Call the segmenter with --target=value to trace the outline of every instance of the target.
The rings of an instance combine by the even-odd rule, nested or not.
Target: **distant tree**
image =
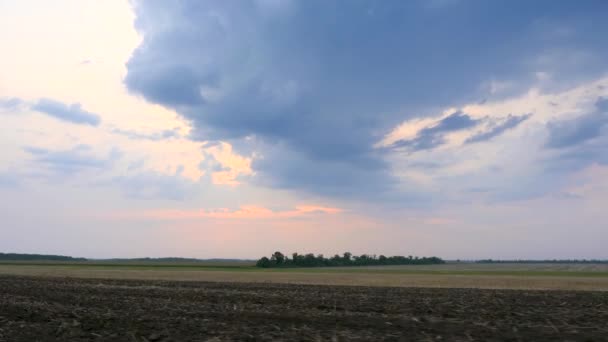
[[[345,252],[343,255],[344,262],[346,263],[350,263],[351,261],[352,254],[349,252]]]
[[[318,254],[316,257],[315,265],[318,266],[323,266],[327,265],[326,260],[323,254]]]
[[[272,261],[278,266],[284,265],[283,264],[285,260],[285,257],[281,252],[277,251],[271,256],[271,261]]]
[[[263,268],[267,268],[271,267],[271,262],[267,257],[263,257],[257,261],[256,266],[259,267]]]
[[[316,258],[313,253],[309,253],[304,256],[303,265],[304,266],[311,267],[316,266]]]
[[[335,254],[330,260],[330,265],[335,266],[339,266],[343,265],[342,260],[342,259],[339,254]]]

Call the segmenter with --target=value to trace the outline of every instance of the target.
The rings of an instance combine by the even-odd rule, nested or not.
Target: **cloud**
[[[386,159],[390,151],[373,147],[390,128],[400,122],[433,113],[437,108],[457,107],[486,98],[509,96],[527,90],[540,70],[552,76],[555,84],[575,78],[579,80],[604,70],[608,51],[599,32],[608,28],[608,24],[592,4],[579,5],[573,15],[571,5],[548,1],[543,7],[493,3],[454,2],[448,11],[432,9],[423,2],[350,2],[337,4],[324,1],[295,2],[276,11],[253,1],[244,1],[236,5],[221,1],[184,1],[177,3],[135,1],[136,27],[143,39],[128,62],[125,84],[132,93],[176,111],[193,125],[191,138],[203,141],[221,140],[248,151],[254,143],[259,160],[253,160],[254,182],[270,186],[300,190],[315,194],[364,197],[389,192],[399,184]],[[429,129],[416,139],[402,144],[413,150],[430,149],[443,145],[445,133],[475,127],[475,120],[462,112],[434,129]],[[558,50],[594,56],[578,64],[574,58],[564,71],[551,59],[539,57]],[[537,25],[539,18],[573,27],[573,34],[549,39],[546,32],[555,28]],[[479,86],[496,80],[509,85],[508,91],[494,92]],[[501,133],[497,130],[478,140]]]
[[[558,152],[543,160],[544,169],[547,174],[567,175],[574,171],[578,171],[595,164],[602,165],[608,165],[608,139],[608,135],[604,135],[602,139],[587,142],[583,144],[574,145],[567,148],[561,148],[553,152]]]
[[[207,153],[205,153],[205,158],[199,164],[199,169],[203,171],[216,172],[228,171],[231,169],[227,167],[218,162],[216,158],[211,154]]]
[[[252,168],[256,173],[264,175],[256,178],[259,185],[275,188],[293,190],[307,189],[324,196],[344,198],[365,198],[369,200],[377,200],[395,196],[394,189],[396,185],[396,179],[390,172],[385,162],[371,157],[368,162],[362,159],[366,157],[361,155],[362,161],[351,161],[338,158],[334,159],[329,158],[315,161],[313,168],[309,158],[306,154],[275,145],[276,146],[265,146],[263,155],[253,160]]]
[[[513,201],[546,196],[551,193],[570,177],[571,173],[584,169],[594,164],[604,165],[608,163],[608,135],[606,129],[597,137],[567,148],[548,148],[546,144],[550,135],[548,122],[558,123],[572,120],[573,114],[582,117],[596,112],[595,107],[598,97],[607,95],[606,91],[596,86],[606,82],[606,75],[591,81],[556,92],[532,88],[524,94],[508,98],[464,105],[461,111],[482,122],[473,128],[449,133],[442,148],[430,149],[422,153],[402,153],[391,156],[391,164],[402,179],[413,183],[406,191],[419,188],[422,193],[427,193],[436,203],[482,201]],[[377,145],[384,149],[399,140],[413,140],[425,129],[434,126],[454,110],[445,110],[442,117],[433,120],[428,118],[408,120],[398,125]],[[503,114],[513,112],[530,113],[525,115]],[[483,138],[486,143],[470,143]],[[471,189],[481,189],[484,191],[471,191]],[[492,140],[500,135],[501,139]]]
[[[145,133],[139,132],[132,130],[125,130],[117,128],[114,128],[110,130],[112,133],[125,136],[133,140],[147,140],[158,141],[170,139],[181,138],[180,129],[178,128],[168,129],[157,132]]]
[[[105,170],[112,166],[113,162],[120,158],[121,154],[120,150],[114,148],[104,157],[99,157],[94,154],[91,146],[81,144],[67,150],[52,150],[44,148],[28,146],[23,149],[32,157],[31,161],[36,165],[36,172],[49,172],[53,175],[73,175],[81,172],[90,171],[98,171]]]
[[[211,210],[157,210],[138,212],[121,212],[110,215],[111,218],[125,218],[173,220],[207,219],[205,218],[220,219],[282,219],[295,218],[323,214],[338,214],[344,211],[342,209],[317,205],[300,205],[291,210],[287,210],[277,211],[263,207],[254,205],[247,205],[235,210],[231,210],[227,208],[223,208]]]
[[[456,112],[452,114],[441,120],[434,126],[425,129],[420,133],[423,135],[427,135],[438,134],[460,130],[467,129],[476,126],[480,120],[473,119],[468,115],[464,113],[460,112]]]
[[[204,144],[203,149],[203,154],[204,158],[199,164],[199,169],[208,175],[214,184],[223,185],[236,186],[240,184],[242,179],[250,177],[253,173],[251,167],[251,158],[242,156],[234,153],[232,145],[224,142],[218,142],[211,144]]]
[[[184,165],[179,165],[172,170],[168,167],[165,173],[146,168],[146,159],[139,159],[132,161],[124,160],[122,151],[117,148],[112,148],[106,153],[100,153],[94,150],[91,145],[80,144],[71,148],[55,150],[32,146],[23,147],[23,151],[30,155],[31,170],[20,175],[21,179],[40,179],[55,182],[64,182],[76,179],[80,182],[92,187],[101,187],[109,189],[118,189],[127,199],[148,200],[164,200],[181,201],[192,198],[200,189],[198,181],[188,178],[184,173]]]
[[[77,124],[82,124],[94,126],[98,126],[101,121],[99,115],[87,111],[81,108],[81,104],[75,103],[68,105],[58,101],[46,98],[42,98],[32,105],[31,109],[48,115],[57,119]]]
[[[596,110],[594,112],[577,117],[573,119],[567,120],[556,121],[548,123],[547,127],[549,131],[549,137],[546,143],[546,147],[557,149],[570,147],[581,144],[598,137],[602,134],[604,127],[608,125],[608,98],[605,99],[600,97],[596,102],[595,106]]]
[[[4,112],[8,113],[17,111],[22,107],[24,103],[20,98],[12,97],[10,98],[0,98],[0,113]]]
[[[485,131],[476,134],[466,139],[464,143],[473,143],[487,141],[495,137],[500,135],[506,131],[514,128],[531,117],[533,114],[527,114],[519,116],[516,116],[509,114],[507,118],[501,123],[496,125]]]
[[[437,147],[446,143],[445,135],[452,132],[469,129],[478,125],[483,121],[480,119],[473,119],[468,115],[459,111],[452,114],[438,121],[435,125],[424,128],[418,132],[415,138],[406,140],[401,139],[393,143],[391,147],[394,148],[406,148],[411,151],[416,151],[432,149]]]

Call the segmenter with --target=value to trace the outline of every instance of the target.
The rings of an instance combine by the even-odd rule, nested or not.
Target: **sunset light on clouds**
[[[0,216],[0,250],[96,257],[160,256],[254,258],[279,250],[332,254],[344,252],[396,255],[439,255],[445,258],[608,258],[608,80],[608,1],[507,1],[187,1],[70,1],[0,0]]]
[[[117,214],[115,218],[127,218],[131,216],[139,218],[174,220],[202,218],[237,219],[264,219],[287,218],[293,218],[316,213],[329,214],[336,214],[342,211],[337,208],[333,208],[317,206],[311,206],[307,205],[299,206],[292,210],[278,211],[274,211],[270,209],[251,205],[252,206],[243,206],[235,210],[231,210],[227,208],[223,208],[212,210],[193,210],[189,211],[175,210],[168,210],[147,212],[137,213],[129,212],[124,215]]]

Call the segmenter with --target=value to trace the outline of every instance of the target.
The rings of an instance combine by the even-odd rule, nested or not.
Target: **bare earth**
[[[79,279],[75,278],[7,276],[0,276],[0,342],[41,341],[278,341],[606,341],[608,333],[608,292],[420,288],[241,283]]]

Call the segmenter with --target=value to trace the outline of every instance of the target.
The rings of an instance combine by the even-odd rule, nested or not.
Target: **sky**
[[[93,258],[140,257],[257,258],[275,251],[294,252],[438,256],[448,259],[524,259],[587,258],[608,259],[608,40],[608,1],[355,0],[126,1],[63,0],[0,0],[0,251],[70,255]]]

